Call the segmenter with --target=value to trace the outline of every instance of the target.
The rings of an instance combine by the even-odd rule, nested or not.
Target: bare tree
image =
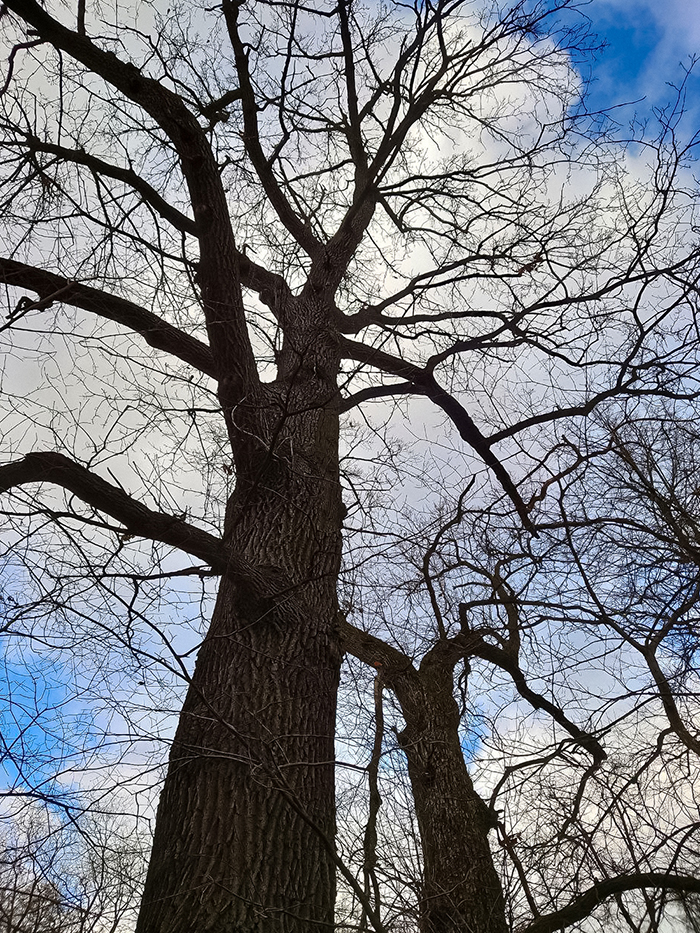
[[[133,820],[117,820],[96,814],[76,820],[62,820],[52,808],[34,803],[14,812],[2,839],[0,855],[0,928],[6,933],[116,933],[132,928],[130,920],[134,912],[134,891],[138,890],[142,869],[145,863],[141,836],[134,832]]]
[[[411,558],[402,564],[382,550],[384,584],[409,598],[387,611],[391,596],[363,594],[362,611],[378,631],[392,631],[392,612],[405,613],[402,650],[344,620],[346,650],[378,671],[376,676],[396,698],[398,721],[406,723],[395,736],[406,756],[423,855],[420,913],[422,930],[473,928],[474,890],[489,877],[465,828],[479,819],[495,829],[511,929],[541,931],[574,928],[595,913],[602,929],[665,930],[680,922],[678,895],[698,890],[697,739],[692,723],[697,693],[697,574],[678,571],[689,560],[685,548],[698,519],[688,507],[688,486],[693,487],[693,453],[683,441],[680,413],[659,424],[655,444],[629,411],[615,413],[621,427],[591,429],[585,449],[567,442],[568,464],[548,486],[549,508],[539,510],[538,537],[525,549],[492,521],[479,532],[462,504],[434,519],[432,535],[414,526]],[[432,616],[434,644],[417,654],[405,647],[407,631],[427,639]],[[673,496],[677,530],[681,514],[687,532],[681,538],[657,506]],[[474,788],[491,790],[488,808]],[[402,578],[412,561],[416,576]],[[662,472],[666,492],[655,487]]]
[[[8,0],[2,12],[10,43],[3,92],[5,248],[0,267],[9,302],[8,408],[0,489],[9,493],[6,571],[12,590],[31,589],[28,607],[13,603],[7,630],[55,650],[69,643],[81,665],[90,656],[117,711],[136,703],[154,668],[166,712],[176,681],[187,685],[159,805],[139,931],[333,929],[338,875],[361,903],[361,925],[384,929],[373,854],[374,792],[361,883],[335,849],[335,720],[342,651],[381,667],[374,708],[378,718],[384,685],[395,695],[406,721],[398,740],[406,756],[422,847],[421,926],[500,933],[529,915],[532,933],[578,922],[602,900],[628,888],[694,891],[698,885],[681,871],[608,872],[602,883],[561,864],[559,893],[546,902],[549,873],[535,890],[493,803],[484,802],[465,766],[454,685],[456,667],[479,659],[512,682],[521,698],[554,720],[560,756],[573,749],[586,761],[583,783],[601,768],[603,729],[529,681],[539,658],[510,565],[551,546],[538,507],[580,464],[558,433],[604,406],[638,398],[693,398],[697,343],[690,316],[697,293],[697,247],[691,236],[693,202],[683,178],[695,142],[682,141],[678,108],[662,115],[658,138],[634,137],[648,168],[624,175],[624,152],[580,106],[581,80],[573,65],[591,46],[572,4],[518,3],[503,10],[456,2],[379,6],[224,1],[214,9],[179,6],[152,12],[152,23],[95,5],[45,7],[32,0]],[[412,413],[444,419],[452,469],[478,476],[422,550],[420,583],[432,611],[405,633],[358,622],[352,599],[339,611],[343,523],[347,532],[345,586],[351,587],[385,542],[396,537],[411,568],[419,542],[378,514],[347,470],[345,503],[340,460],[352,461],[355,411],[384,448],[376,456],[403,468],[388,435],[408,404]],[[161,608],[183,580],[199,581],[202,610],[208,609],[218,580],[211,622],[199,646],[196,624],[183,634]],[[467,521],[482,558],[453,556],[443,536]],[[515,899],[489,843],[497,828],[518,878]],[[107,674],[113,655],[139,673],[124,697]],[[454,570],[458,587],[488,587],[488,598],[436,591]],[[381,733],[369,771],[376,790]],[[485,606],[504,621],[473,620]],[[433,558],[451,566],[436,578]],[[355,455],[375,457],[369,443]]]

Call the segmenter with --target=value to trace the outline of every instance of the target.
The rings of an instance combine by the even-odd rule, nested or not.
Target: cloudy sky
[[[605,107],[618,102],[646,98],[635,107],[639,113],[650,112],[653,107],[665,104],[674,94],[668,83],[679,84],[683,75],[682,65],[688,66],[693,55],[700,55],[700,0],[591,0],[584,10],[597,34],[609,44],[598,56],[592,67],[593,86],[591,104],[596,107]],[[692,109],[700,108],[700,66],[689,85],[688,105]]]
[[[687,67],[693,55],[700,54],[700,0],[592,0],[584,9],[594,30],[607,45],[591,65],[592,91],[590,107],[603,109],[625,101],[637,101],[622,111],[616,111],[621,122],[626,122],[636,112],[640,115],[652,114],[654,107],[664,106],[675,95],[669,84],[677,84],[683,79],[683,65]],[[9,760],[4,764],[4,778],[11,783],[16,780],[42,779],[44,764],[54,765],[52,759],[57,751],[66,753],[61,740],[52,731],[53,724],[60,732],[73,711],[61,707],[62,696],[48,686],[52,679],[35,672],[27,679],[20,668],[6,671],[6,681],[12,685],[13,697],[0,695],[0,702],[8,712],[9,720],[4,723],[3,734],[13,753],[20,754],[24,743],[29,742],[36,754],[34,775],[19,775]],[[700,66],[688,86],[689,122],[694,132],[700,129]],[[35,725],[37,718],[41,718],[46,733]],[[44,718],[52,708],[56,711],[54,717]],[[0,765],[0,784],[3,777],[3,769]]]

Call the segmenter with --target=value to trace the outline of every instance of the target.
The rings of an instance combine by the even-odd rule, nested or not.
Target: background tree
[[[455,2],[389,7],[224,2],[213,10],[172,6],[149,22],[87,6],[46,8],[31,0],[7,0],[4,17],[11,44],[3,93],[5,249],[0,268],[9,299],[5,464],[0,470],[12,527],[6,559],[9,633],[59,655],[69,645],[81,690],[110,698],[113,720],[84,730],[69,767],[83,779],[91,753],[125,769],[106,736],[160,738],[168,729],[147,711],[172,712],[178,682],[188,685],[160,800],[139,931],[332,929],[338,874],[361,906],[347,921],[385,929],[376,862],[381,729],[373,737],[370,814],[359,881],[335,847],[335,719],[342,650],[381,668],[371,707],[377,720],[386,686],[406,720],[399,730],[422,845],[421,926],[495,931],[530,921],[532,933],[579,921],[605,898],[627,890],[696,890],[687,870],[695,824],[686,826],[671,855],[637,833],[602,866],[579,824],[586,787],[616,787],[603,750],[613,707],[559,684],[566,647],[590,662],[602,627],[616,633],[615,657],[637,648],[584,570],[599,544],[574,532],[597,527],[566,502],[563,517],[548,514],[552,492],[595,475],[577,435],[589,414],[639,399],[693,402],[697,345],[692,316],[698,291],[692,194],[682,187],[693,146],[678,131],[679,109],[661,115],[659,136],[635,141],[647,167],[625,176],[622,150],[580,106],[581,81],[573,65],[591,46],[571,4],[520,3],[502,10]],[[398,508],[378,507],[353,478],[352,459],[377,459],[419,487],[427,475],[448,501],[436,523],[437,489],[428,490],[431,517],[409,536]],[[478,785],[464,766],[464,719],[454,698],[455,670],[482,665],[497,676],[483,681],[494,738]],[[516,752],[494,689],[500,677],[555,725]],[[497,804],[514,787],[512,808],[530,806],[531,787],[549,788],[547,815],[532,809],[530,861],[522,858]],[[432,467],[416,471],[391,436],[402,413],[428,426]],[[555,599],[559,577],[586,596],[585,604]],[[500,866],[490,842],[496,830],[507,860]],[[347,541],[339,611],[342,523]],[[519,781],[523,753],[536,783]],[[552,639],[552,614],[567,621]],[[559,794],[564,814],[551,835]],[[205,637],[200,621],[216,602]],[[653,677],[654,650],[641,650]],[[663,668],[655,696],[665,703]],[[389,556],[408,571],[390,573]]]
[[[53,809],[35,804],[17,808],[3,835],[0,856],[0,928],[6,933],[114,933],[131,928],[137,902],[133,894],[140,888],[144,856],[141,834],[134,832],[134,821],[93,814],[78,821],[61,821]]]
[[[353,655],[379,670],[377,676],[396,697],[402,730],[395,727],[399,747],[405,751],[424,855],[422,921],[424,929],[469,929],[475,870],[470,837],[463,830],[475,817],[457,816],[460,806],[480,806],[475,789],[491,788],[490,817],[499,844],[512,927],[525,930],[598,929],[588,918],[595,904],[600,929],[667,930],[683,928],[677,892],[698,890],[696,731],[692,725],[697,679],[697,574],[688,566],[698,518],[692,501],[695,422],[686,403],[650,417],[645,403],[615,413],[619,422],[587,423],[586,448],[567,442],[571,463],[549,486],[549,521],[540,507],[539,536],[525,552],[491,521],[478,537],[462,506],[436,517],[429,537],[424,523],[414,529],[415,576],[429,574],[420,585],[383,545],[381,576],[387,587],[413,596],[385,610],[392,597],[364,594],[363,610],[378,625],[393,627],[393,612],[408,614],[400,630],[427,636],[431,613],[447,627],[446,635],[416,657],[346,623],[346,646]],[[386,736],[386,756],[396,755],[396,745]],[[693,901],[682,898],[692,927]],[[523,904],[535,919],[528,924],[520,914]]]

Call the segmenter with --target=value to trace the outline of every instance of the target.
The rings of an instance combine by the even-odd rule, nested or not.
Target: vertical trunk
[[[365,663],[379,669],[382,682],[393,691],[400,705],[406,725],[399,735],[399,742],[406,755],[423,856],[423,877],[419,910],[420,933],[507,933],[504,897],[489,845],[488,835],[493,823],[492,814],[474,788],[466,766],[459,738],[459,711],[453,696],[453,667],[464,655],[464,647],[454,639],[439,640],[424,657],[418,671],[408,656],[374,636],[355,627],[342,615],[340,624],[344,649]]]
[[[201,650],[179,723],[157,817],[154,845],[137,931],[145,933],[332,933],[335,893],[333,850],[334,826],[334,730],[340,658],[337,625],[336,583],[340,560],[341,508],[337,447],[338,418],[329,403],[334,393],[299,367],[294,385],[263,386],[260,397],[232,412],[230,423],[238,469],[237,488],[227,511],[226,543],[247,570],[231,569],[223,576],[211,626]]]
[[[406,756],[422,846],[424,875],[419,920],[421,933],[506,933],[505,906],[500,880],[495,869],[488,839],[491,822],[489,810],[475,790],[466,767],[458,733],[459,713],[452,694],[452,665],[432,663],[397,678],[393,685],[407,724],[398,738]]]
[[[153,853],[139,927],[145,933],[172,933],[306,931],[311,927],[329,933],[333,927],[334,867],[328,846],[333,844],[333,741],[338,664],[328,612],[319,604],[275,613],[269,603],[228,577],[222,585],[211,629],[198,659],[194,677],[184,706],[159,807]]]

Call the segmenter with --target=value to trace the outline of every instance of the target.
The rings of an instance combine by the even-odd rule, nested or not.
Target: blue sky
[[[50,797],[57,792],[63,797],[67,788],[56,786],[55,775],[83,757],[82,752],[90,743],[89,712],[74,699],[66,683],[66,671],[58,664],[24,646],[24,651],[16,645],[8,658],[4,635],[2,647],[5,651],[0,662],[2,671],[2,689],[0,695],[0,788],[11,787],[16,789],[35,788]]]
[[[639,114],[650,114],[653,107],[666,105],[674,94],[668,83],[678,84],[682,77],[681,63],[687,65],[691,55],[700,55],[700,0],[592,0],[583,9],[590,20],[593,29],[609,46],[598,55],[592,67],[593,84],[590,105],[595,108],[607,107],[620,102],[646,98],[629,110],[630,117],[635,108]],[[688,104],[694,111],[698,105],[693,100],[693,96],[700,101],[700,67],[691,83]]]

